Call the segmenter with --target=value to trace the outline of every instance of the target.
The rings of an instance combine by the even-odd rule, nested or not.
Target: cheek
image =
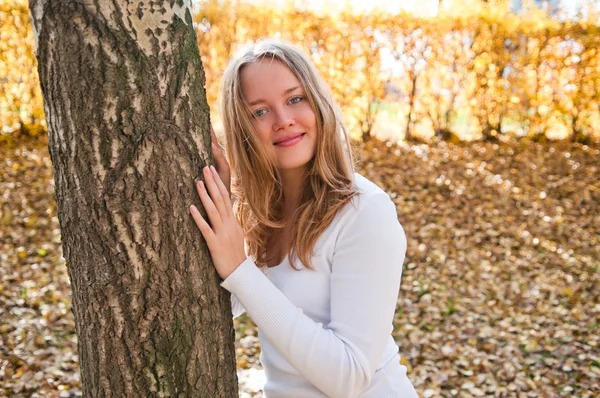
[[[304,123],[312,126],[316,126],[316,114],[308,103],[306,103],[306,106],[304,106],[301,112],[301,116],[303,120]]]
[[[266,119],[268,118],[264,118],[259,120],[255,120],[253,123],[255,130],[258,135],[261,142],[265,142],[269,140],[270,140],[270,130],[268,121]]]

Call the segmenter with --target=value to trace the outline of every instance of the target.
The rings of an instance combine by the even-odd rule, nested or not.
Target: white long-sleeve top
[[[355,174],[354,182],[359,194],[340,210],[318,240],[314,248],[313,269],[293,270],[287,258],[278,266],[258,268],[250,257],[222,282],[222,286],[231,292],[234,316],[241,314],[244,308],[258,327],[261,347],[261,359],[266,375],[264,394],[266,398],[301,397],[367,397],[371,398],[416,397],[416,393],[406,374],[406,367],[401,365],[397,346],[391,334],[406,247],[405,233],[398,221],[394,204],[386,193],[364,177]]]

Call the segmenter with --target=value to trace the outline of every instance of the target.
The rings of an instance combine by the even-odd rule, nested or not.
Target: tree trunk
[[[416,97],[417,85],[418,74],[416,72],[411,74],[411,79],[412,87],[411,92],[409,98],[409,112],[408,112],[406,128],[405,133],[405,140],[409,142],[414,142],[416,140],[413,134],[413,118],[415,102]]]
[[[209,111],[203,86],[204,76],[192,21],[190,1],[76,0],[65,1],[31,0],[30,5],[47,123],[63,249],[71,282],[83,391],[85,397],[237,397],[234,344],[229,295],[222,290],[204,242],[187,209],[191,203],[201,206],[193,185],[203,166],[212,161],[209,130]]]

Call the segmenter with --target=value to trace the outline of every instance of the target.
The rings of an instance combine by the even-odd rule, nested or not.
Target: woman
[[[222,113],[236,201],[233,209],[228,190],[229,167],[221,151],[213,145],[218,172],[214,167],[204,169],[204,182],[197,183],[198,193],[207,212],[207,222],[193,205],[189,210],[206,240],[217,271],[223,279],[222,286],[231,292],[234,317],[246,310],[258,327],[261,346],[261,360],[266,374],[265,397],[417,397],[401,363],[397,347],[391,335],[406,245],[405,235],[398,221],[394,205],[386,193],[359,174],[354,173],[346,130],[337,106],[312,63],[298,48],[280,41],[263,40],[245,49],[230,61],[224,73],[221,90]]]

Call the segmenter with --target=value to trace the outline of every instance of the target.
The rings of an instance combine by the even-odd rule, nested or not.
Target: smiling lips
[[[273,144],[280,147],[287,147],[292,146],[301,141],[302,139],[305,135],[305,133],[302,133],[298,134],[291,134],[278,141]]]

